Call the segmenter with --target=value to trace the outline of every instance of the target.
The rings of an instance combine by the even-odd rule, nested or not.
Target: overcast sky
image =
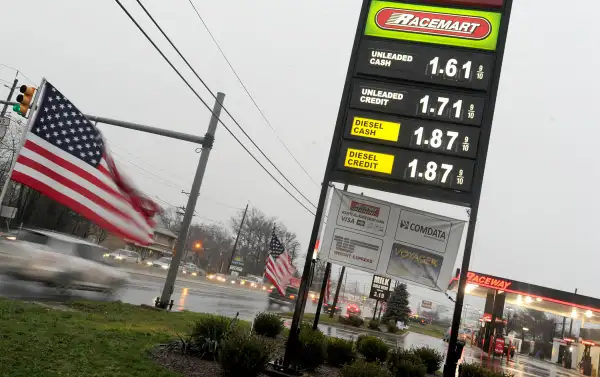
[[[600,4],[590,0],[561,1],[515,0],[506,49],[471,265],[473,270],[565,290],[600,297],[597,214],[600,208],[596,193],[600,177],[597,152],[599,87],[596,17]],[[3,7],[0,28],[3,41],[0,63],[17,68],[37,84],[44,75],[85,113],[142,123],[202,136],[206,130],[209,113],[139,32],[114,1],[31,0],[25,5]],[[218,42],[278,134],[317,184],[322,180],[361,0],[300,1],[282,0],[240,0],[218,1],[193,0]],[[187,0],[143,0],[146,5],[212,90],[226,93],[225,106],[279,168],[316,204],[320,190],[294,162],[238,83]],[[248,202],[282,221],[297,234],[306,248],[314,219],[271,180],[220,125],[196,210],[207,219],[224,222]],[[104,125],[100,126],[118,161],[146,193],[167,203],[183,206],[188,198],[180,190],[189,190],[198,158],[193,144]],[[133,0],[123,2],[211,105],[213,100],[155,30]],[[351,188],[383,199],[465,220],[466,209]],[[12,82],[14,71],[0,65],[0,79]],[[445,300],[443,296],[411,288],[414,294]],[[222,118],[237,136],[241,134],[228,116]],[[0,96],[5,97],[9,91],[1,86]]]

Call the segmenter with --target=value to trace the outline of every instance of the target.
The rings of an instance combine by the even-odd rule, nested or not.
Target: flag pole
[[[14,156],[11,166],[4,184],[0,193],[0,210],[9,185],[14,168],[20,152],[24,145],[28,134],[31,128],[35,121],[39,111],[38,100],[39,98],[43,98],[43,94],[46,88],[46,79],[42,78],[41,82],[36,92],[32,101],[33,105],[30,111],[30,115],[28,119],[19,145]]]

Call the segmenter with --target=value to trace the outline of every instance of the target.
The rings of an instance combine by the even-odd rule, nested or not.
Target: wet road
[[[252,320],[258,312],[267,310],[267,293],[223,284],[215,284],[199,280],[192,282],[179,281],[176,285],[172,298],[174,303],[173,310],[186,310],[234,316],[238,312],[241,319]],[[71,293],[68,297],[59,295],[52,289],[44,288],[34,284],[0,278],[0,296],[20,299],[40,301],[61,301],[68,299],[120,300],[132,304],[146,304],[153,305],[155,298],[161,293],[165,277],[133,274],[129,284],[114,297],[106,298],[96,293],[86,292]],[[520,355],[507,363],[505,359],[490,359],[476,348],[466,347],[462,358],[467,362],[478,362],[494,369],[502,368],[518,377],[570,377],[580,375],[574,371],[570,371],[554,364]],[[439,339],[420,334],[409,332],[404,338],[388,337],[384,332],[380,336],[391,345],[404,348],[427,346],[436,349],[445,355],[447,351],[447,344]],[[360,335],[360,331],[351,331],[326,325],[319,326],[326,335],[348,339],[354,339]],[[307,304],[306,313],[315,313],[316,307],[310,300]],[[291,320],[285,323],[289,327]],[[290,310],[284,307],[285,312]]]

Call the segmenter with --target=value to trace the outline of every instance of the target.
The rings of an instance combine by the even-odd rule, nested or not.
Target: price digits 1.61
[[[418,172],[418,167],[419,163],[418,159],[414,159],[407,165],[410,169],[410,177],[412,178],[423,177],[427,181],[438,181],[442,184],[449,182],[448,179],[454,167],[452,164],[447,164],[443,163],[438,166],[437,162],[432,161],[426,162],[426,168],[425,172]],[[456,184],[460,185],[464,184],[464,171],[460,168],[456,177]]]
[[[459,132],[447,130],[445,135],[448,139],[446,143],[444,140],[444,132],[439,129],[434,129],[431,133],[430,138],[423,140],[424,127],[421,126],[412,133],[416,136],[416,145],[420,146],[424,144],[436,149],[441,147],[445,144],[446,145],[445,150],[453,150],[454,142],[459,136]],[[468,152],[470,144],[469,141],[469,137],[465,135],[462,145],[462,152]]]
[[[431,74],[435,76],[440,75],[444,75],[449,78],[457,79],[462,80],[471,80],[472,70],[472,61],[469,60],[460,66],[460,64],[457,59],[453,58],[449,59],[445,64],[441,63],[440,65],[440,58],[436,56],[429,62],[428,67],[431,67]],[[483,65],[479,65],[477,73],[477,78],[482,80],[483,76]]]

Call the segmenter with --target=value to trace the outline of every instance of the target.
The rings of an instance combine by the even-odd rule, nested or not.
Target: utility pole
[[[227,272],[228,272],[231,266],[231,264],[235,254],[238,242],[240,235],[246,216],[248,210],[249,204],[247,204],[245,209],[243,215],[237,234],[233,247],[226,271]]]
[[[219,118],[224,100],[225,94],[219,92],[215,103],[209,125],[202,144],[202,149],[195,177],[191,188],[189,197],[181,227],[180,237],[178,237],[175,250],[175,254],[170,265],[165,283],[158,306],[162,308],[167,308],[169,301],[174,290],[174,286],[188,233],[196,205],[209,156],[213,145],[216,128]]]
[[[330,313],[330,318],[333,318],[337,304],[341,287],[343,282],[345,270],[346,266],[342,266],[341,270],[340,275],[336,289],[336,291],[333,302],[332,307],[332,309]]]
[[[0,113],[0,117],[4,117],[6,113],[8,107],[8,103],[11,99],[16,89],[18,83],[18,79],[16,78],[15,77],[13,84],[13,85],[10,90],[9,94],[7,98],[7,101],[4,105],[1,112]]]

